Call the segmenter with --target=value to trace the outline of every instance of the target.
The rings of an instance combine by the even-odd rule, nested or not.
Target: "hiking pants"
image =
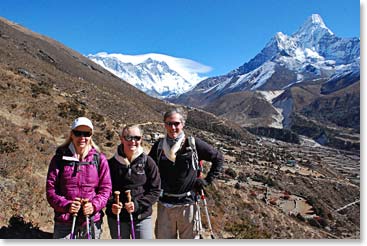
[[[134,224],[135,234],[136,239],[153,239],[152,219],[150,215],[142,220],[134,220]],[[112,239],[118,239],[117,219],[114,217],[107,216],[108,224],[110,232],[110,235]],[[130,221],[128,222],[124,221],[120,221],[120,231],[121,239],[130,239],[130,230],[131,228]]]
[[[155,235],[157,239],[178,239],[176,238],[185,239],[195,239],[194,226],[195,221],[194,221],[196,210],[195,204],[175,205],[168,205],[158,202],[157,218],[156,223],[155,231]]]
[[[70,239],[70,237],[72,226],[71,224],[67,224],[59,222],[55,222],[54,229],[53,238],[56,239]],[[92,228],[90,228],[92,239],[99,239],[101,238],[102,230],[102,223],[99,221],[93,223],[94,227],[94,237],[93,234],[93,230],[92,225],[89,226]],[[87,233],[86,226],[76,225],[75,226],[74,232],[75,238],[76,239],[87,239]]]

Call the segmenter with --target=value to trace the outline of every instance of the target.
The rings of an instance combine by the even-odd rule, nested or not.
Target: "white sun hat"
[[[93,125],[92,123],[88,118],[84,117],[80,117],[76,119],[75,119],[72,124],[71,127],[72,130],[82,125],[87,126],[92,130],[93,130]]]

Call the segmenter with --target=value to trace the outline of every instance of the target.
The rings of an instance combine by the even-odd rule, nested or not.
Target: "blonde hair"
[[[144,132],[143,129],[139,126],[141,125],[135,124],[127,124],[129,125],[125,125],[121,131],[120,134],[121,138],[122,137],[124,133],[125,132],[130,129],[135,128],[137,128],[140,132],[140,133],[142,136]]]

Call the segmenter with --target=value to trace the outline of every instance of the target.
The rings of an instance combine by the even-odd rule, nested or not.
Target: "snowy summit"
[[[149,95],[159,98],[163,98],[175,96],[183,93],[191,89],[202,80],[207,77],[200,77],[199,74],[209,72],[211,68],[191,60],[183,58],[179,58],[161,54],[150,53],[150,54],[135,55],[113,54],[109,54],[105,52],[101,52],[94,55],[90,54],[87,57],[122,79],[136,87]]]
[[[225,75],[208,79],[198,84],[194,90],[200,90],[205,89],[204,93],[212,93],[215,89],[217,95],[222,95],[233,92],[248,90],[277,90],[284,89],[296,83],[300,83],[314,79],[321,78],[327,78],[335,74],[349,72],[356,67],[359,71],[359,64],[360,50],[359,46],[360,38],[342,38],[338,37],[327,27],[319,14],[312,14],[294,34],[289,36],[281,32],[276,33],[261,51],[252,59],[236,69]]]

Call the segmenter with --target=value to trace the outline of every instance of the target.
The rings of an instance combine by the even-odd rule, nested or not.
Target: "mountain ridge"
[[[182,58],[178,58],[166,55],[152,53],[140,55],[109,54],[105,52],[101,52],[94,55],[90,54],[87,57],[111,72],[133,85],[137,88],[151,96],[159,98],[164,98],[176,96],[184,92],[189,90],[204,78],[206,77],[200,77],[198,73],[207,71],[211,68],[188,59]]]

